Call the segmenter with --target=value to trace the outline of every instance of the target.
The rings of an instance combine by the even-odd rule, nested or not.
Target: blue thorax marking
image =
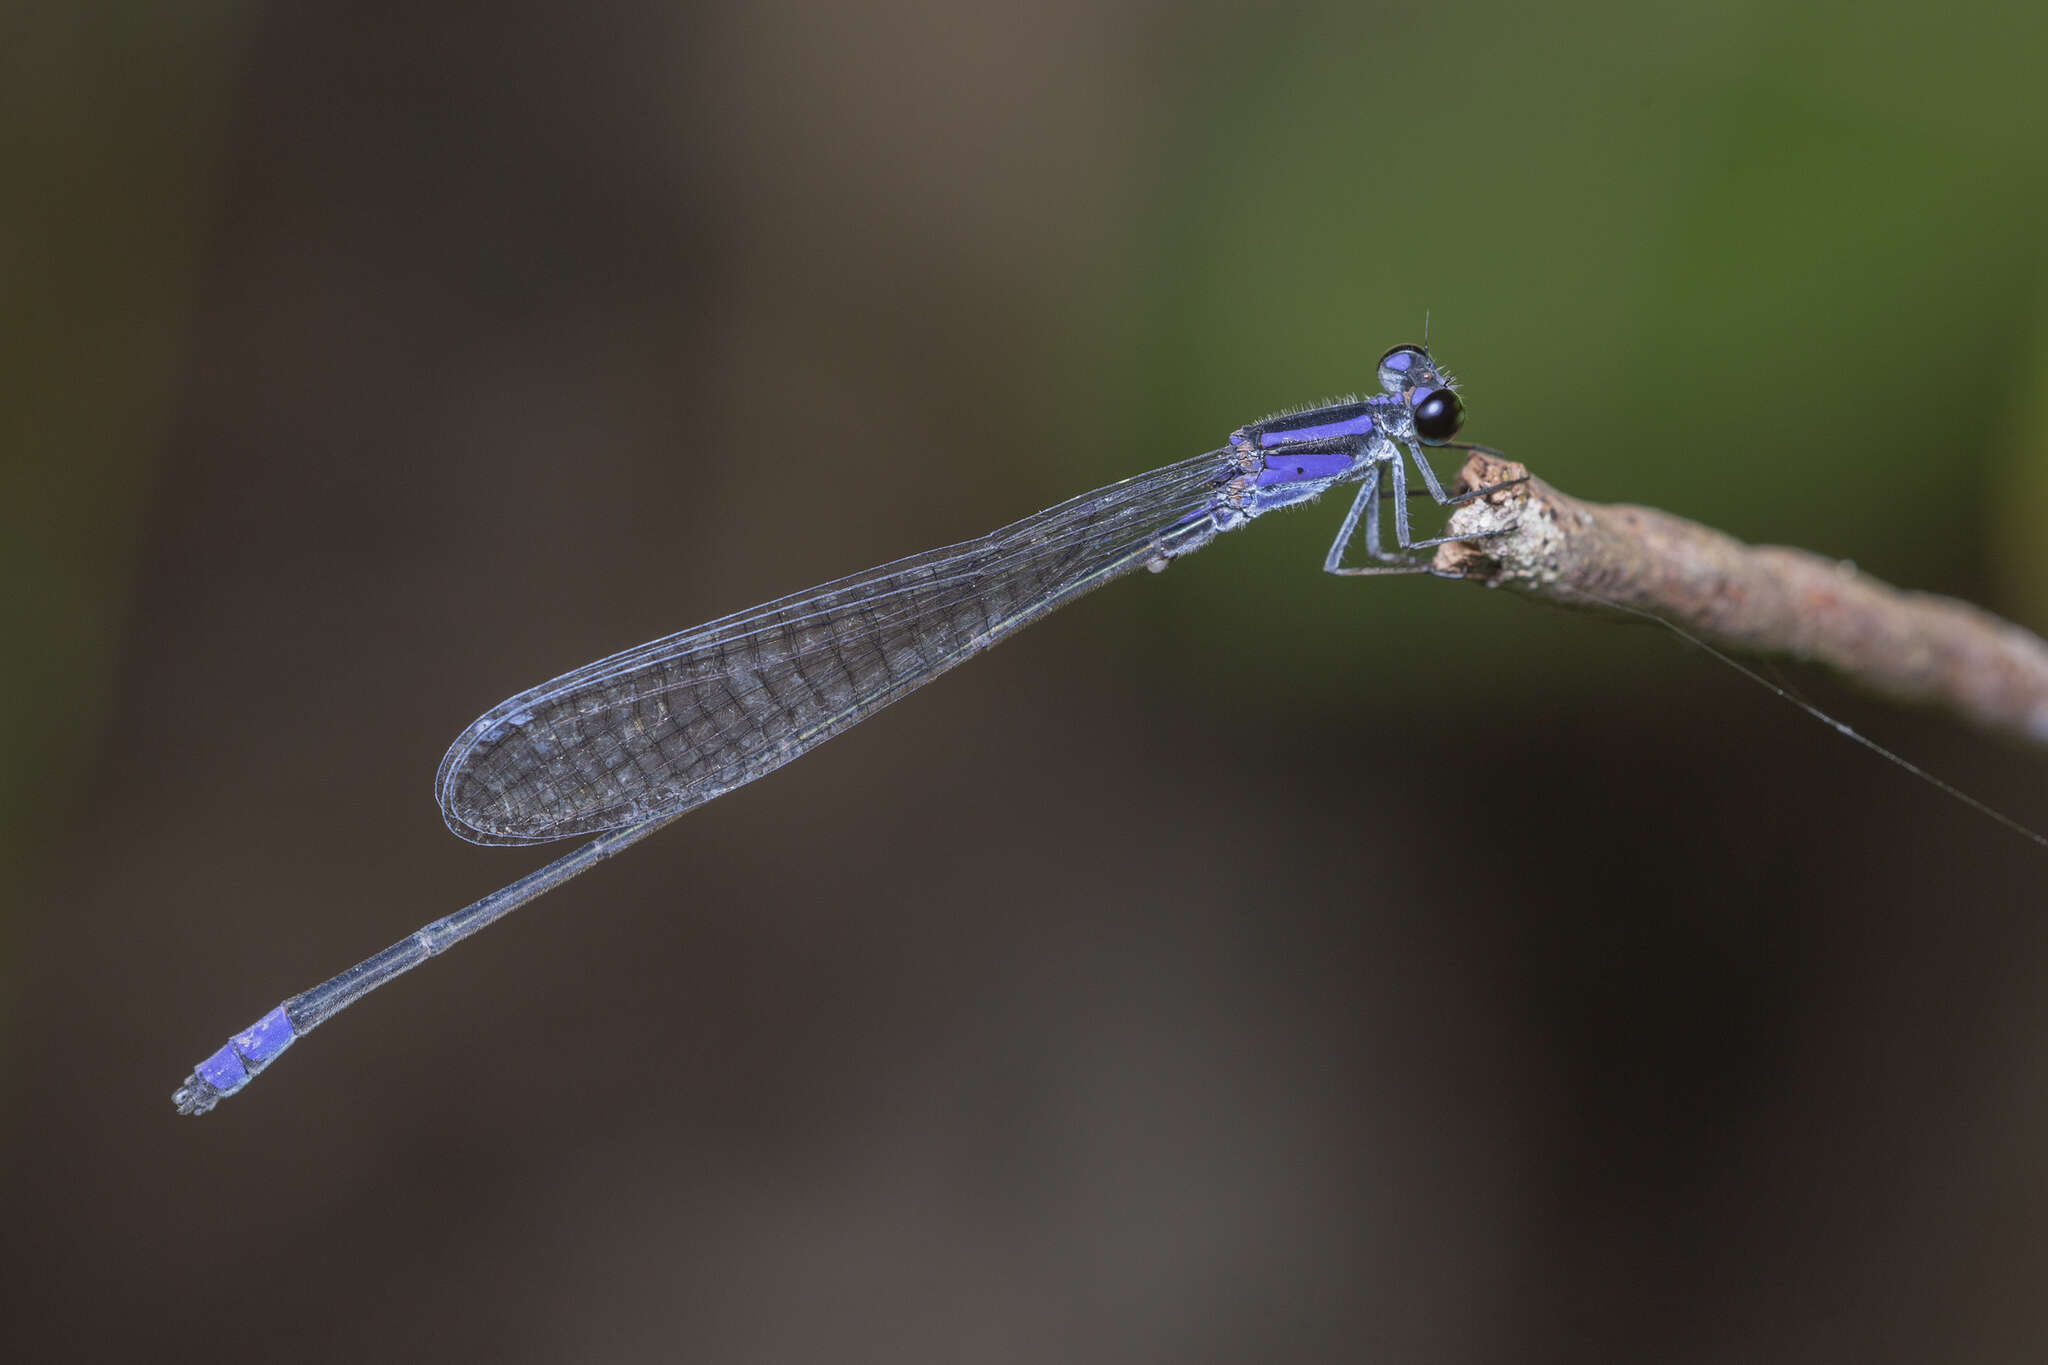
[[[1347,472],[1354,460],[1349,451],[1319,452],[1297,451],[1284,449],[1269,451],[1265,457],[1265,466],[1257,476],[1256,483],[1259,487],[1299,481],[1333,479]]]
[[[1261,424],[1257,444],[1262,448],[1314,441],[1354,438],[1369,435],[1373,429],[1372,402],[1362,402],[1312,410]]]
[[[1254,487],[1261,491],[1254,502],[1255,512],[1298,503],[1313,497],[1354,468],[1361,446],[1385,439],[1384,428],[1376,425],[1375,411],[1389,401],[1382,397],[1325,406],[1273,418],[1242,430],[1238,436],[1245,455],[1256,449],[1262,463],[1254,478]]]

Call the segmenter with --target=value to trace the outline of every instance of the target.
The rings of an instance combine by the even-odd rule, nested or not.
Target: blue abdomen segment
[[[229,1043],[199,1065],[195,1074],[222,1095],[233,1094],[295,1040],[297,1035],[285,1014],[283,1006],[279,1006],[242,1033],[235,1035]]]
[[[1259,427],[1258,444],[1263,449],[1300,443],[1331,440],[1348,440],[1370,435],[1374,429],[1370,403],[1358,403],[1318,409],[1269,422]]]

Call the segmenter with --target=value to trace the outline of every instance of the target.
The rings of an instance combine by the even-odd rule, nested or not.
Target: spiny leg
[[[1408,490],[1404,463],[1398,452],[1388,461],[1394,493],[1394,518],[1396,543],[1399,550],[1405,550],[1411,547],[1411,526],[1407,498]],[[1398,553],[1382,553],[1369,538],[1368,549],[1378,558],[1392,562],[1399,559]],[[1433,473],[1429,479],[1433,483]]]
[[[1374,458],[1365,471],[1360,492],[1345,519],[1325,561],[1325,571],[1337,576],[1359,576],[1424,573],[1431,571],[1427,564],[1401,562],[1398,556],[1383,552],[1379,543],[1378,508],[1381,459]],[[1364,519],[1366,553],[1372,558],[1393,563],[1373,566],[1343,566],[1341,560],[1362,515]],[[1398,531],[1405,536],[1406,518],[1406,487],[1396,459],[1392,480]]]
[[[1324,568],[1326,573],[1339,574],[1349,572],[1342,567],[1341,561],[1362,515],[1369,511],[1372,521],[1376,523],[1378,515],[1379,468],[1376,460],[1367,466],[1359,492],[1346,514],[1326,557]]]
[[[1446,495],[1435,471],[1418,446],[1410,442],[1405,447],[1413,461],[1423,483],[1436,503],[1444,506],[1455,505],[1452,499]],[[1400,463],[1397,456],[1396,463]]]
[[[1380,544],[1377,507],[1373,505],[1380,494],[1380,460],[1375,459],[1367,469],[1359,495],[1351,506],[1325,560],[1325,572],[1341,576],[1434,573],[1432,564],[1407,560],[1401,552],[1429,549],[1442,544],[1488,538],[1503,533],[1511,527],[1469,535],[1446,535],[1418,541],[1411,537],[1407,500],[1421,491],[1410,491],[1399,454],[1384,462],[1390,465],[1390,496],[1395,505],[1396,551],[1385,551]],[[1412,445],[1407,448],[1430,495],[1440,506],[1456,507],[1495,491],[1526,481],[1527,475],[1447,496],[1433,469],[1419,449]],[[1383,562],[1381,566],[1345,566],[1340,563],[1361,519],[1365,515],[1365,551],[1370,558]],[[1482,449],[1457,444],[1456,449]]]
[[[1490,485],[1452,497],[1446,497],[1432,468],[1418,447],[1409,445],[1408,450],[1436,502],[1443,506],[1457,506],[1496,490],[1526,481],[1527,476]],[[1408,538],[1404,501],[1399,506],[1396,518],[1399,543],[1403,550],[1421,550],[1449,543],[1483,539],[1502,534],[1513,527],[1504,527],[1474,534],[1446,535],[1418,541]],[[1395,485],[1398,496],[1405,483],[1401,476],[1401,463],[1397,456],[1395,463]]]
[[[1433,470],[1420,449],[1412,445],[1407,448],[1424,474],[1425,480],[1439,505],[1453,507],[1470,502],[1493,492],[1526,482],[1530,477],[1527,473],[1512,479],[1503,480],[1448,497],[1444,496]],[[1500,459],[1506,458],[1503,453],[1494,448],[1466,442],[1448,442],[1436,448],[1485,454]]]

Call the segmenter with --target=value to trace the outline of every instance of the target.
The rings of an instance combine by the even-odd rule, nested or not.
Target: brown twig
[[[1511,588],[1576,608],[1624,607],[1653,615],[1720,647],[1819,662],[1896,699],[1942,706],[1984,727],[2048,745],[2048,641],[1978,608],[1953,599],[1892,588],[1841,562],[1796,549],[1751,546],[1696,523],[1649,508],[1581,502],[1532,477],[1456,509],[1449,533],[1487,538],[1446,544],[1436,551],[1435,572]],[[1474,488],[1527,476],[1523,465],[1478,452],[1463,467],[1465,487]]]

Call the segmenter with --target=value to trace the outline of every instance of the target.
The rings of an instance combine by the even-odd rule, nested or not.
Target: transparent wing
[[[1219,487],[1238,472],[1219,450],[1096,490],[978,539],[909,557],[599,660],[500,703],[467,728],[442,760],[435,793],[450,829],[475,843],[522,844],[605,831],[680,813],[778,767],[1065,602],[1153,558],[1160,534],[1211,510]]]

